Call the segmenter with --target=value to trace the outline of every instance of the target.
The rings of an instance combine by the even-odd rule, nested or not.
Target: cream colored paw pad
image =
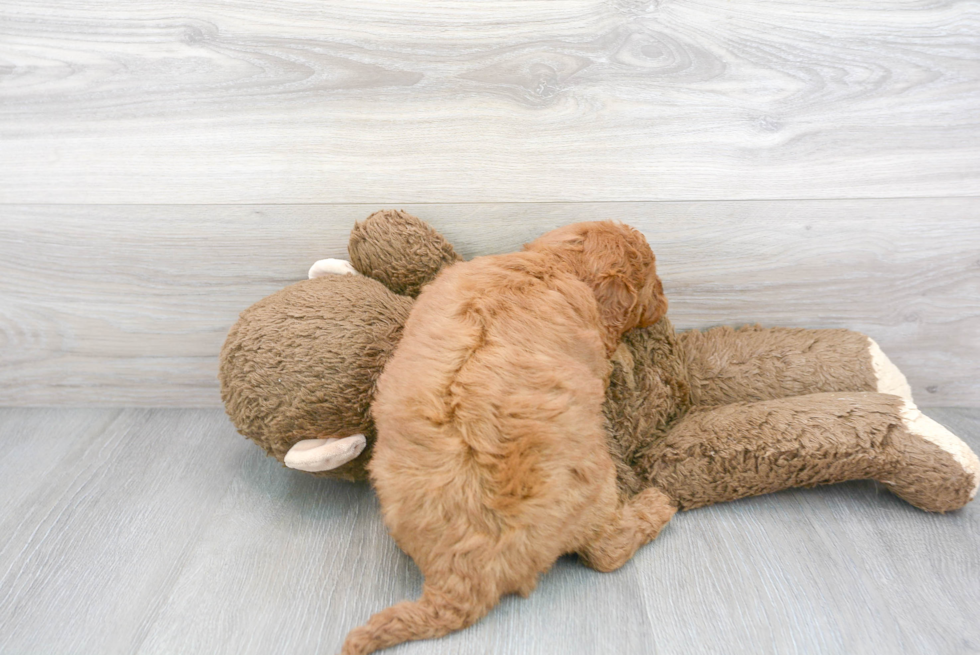
[[[907,429],[913,434],[921,437],[939,447],[950,454],[970,475],[973,481],[973,487],[970,494],[971,500],[975,497],[980,486],[980,461],[977,456],[968,445],[939,423],[926,416],[910,401],[904,401],[900,414]]]
[[[904,375],[889,359],[874,340],[869,338],[869,351],[871,356],[874,373],[877,379],[877,392],[882,393],[896,395],[910,402],[912,401],[911,389]]]
[[[308,472],[320,472],[335,469],[355,459],[364,449],[366,445],[366,440],[363,434],[357,434],[342,439],[332,438],[303,440],[293,445],[284,458],[284,463],[287,467]]]
[[[327,259],[317,260],[309,270],[308,275],[309,279],[313,279],[330,275],[359,275],[355,268],[346,260],[329,258]]]

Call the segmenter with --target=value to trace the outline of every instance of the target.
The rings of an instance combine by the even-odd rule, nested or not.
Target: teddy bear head
[[[219,380],[226,411],[239,431],[285,465],[322,476],[353,480],[363,479],[376,435],[369,407],[379,375],[398,342],[414,299],[425,282],[432,279],[442,267],[461,260],[446,240],[421,220],[401,211],[381,211],[354,226],[348,246],[352,265],[360,274],[323,276],[293,284],[246,308],[230,331],[220,354]]]

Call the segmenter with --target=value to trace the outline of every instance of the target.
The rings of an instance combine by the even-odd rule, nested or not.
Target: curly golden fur
[[[481,258],[451,266],[423,290],[405,326],[404,337],[382,375],[373,408],[379,436],[369,469],[390,533],[426,576],[421,600],[389,607],[349,634],[343,648],[345,655],[365,654],[408,640],[437,637],[474,623],[508,593],[529,594],[539,578],[563,553],[577,552],[587,564],[603,572],[621,567],[641,545],[653,539],[675,512],[667,496],[650,488],[627,502],[621,501],[603,426],[602,404],[610,370],[609,358],[625,330],[655,323],[667,309],[651,250],[640,233],[622,224],[602,222],[576,224],[548,233],[518,253]]]

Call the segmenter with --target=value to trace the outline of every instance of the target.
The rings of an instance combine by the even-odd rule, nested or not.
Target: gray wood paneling
[[[301,206],[6,206],[0,233],[0,404],[217,406],[216,357],[224,336],[239,312],[258,299],[304,276],[311,262],[322,257],[344,257],[350,225],[379,207],[358,205]],[[766,325],[855,328],[874,337],[907,374],[921,405],[977,405],[980,400],[980,199],[953,199],[664,203],[406,205],[406,209],[435,224],[468,256],[511,251],[548,229],[574,221],[619,218],[644,230],[656,252],[675,323],[681,328],[759,322]]]
[[[957,0],[695,0],[595,0],[502,2],[367,0],[355,3],[317,0],[151,0],[140,2],[4,0],[0,31],[0,202],[115,203],[445,202],[742,199],[980,195],[980,4]]]
[[[386,605],[420,594],[422,576],[384,531],[375,496],[367,486],[318,479],[283,468],[235,432],[220,410],[45,410],[0,408],[0,444],[18,444],[0,459],[0,653],[223,653],[272,655],[337,652],[346,632]],[[563,558],[527,599],[507,598],[478,625],[440,640],[408,644],[391,652],[436,655],[461,653],[512,654],[757,654],[971,653],[980,643],[980,504],[942,516],[918,511],[871,483],[852,483],[810,490],[794,490],[679,514],[657,539],[617,573],[600,574]],[[980,450],[980,410],[946,409],[927,412]]]

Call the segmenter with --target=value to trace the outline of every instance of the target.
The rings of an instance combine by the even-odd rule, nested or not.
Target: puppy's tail
[[[342,655],[363,655],[407,641],[441,637],[453,631],[468,627],[487,614],[499,599],[499,594],[490,592],[481,593],[467,585],[448,592],[425,583],[422,596],[417,602],[402,602],[372,616],[366,624],[351,631],[347,636],[342,649]]]

